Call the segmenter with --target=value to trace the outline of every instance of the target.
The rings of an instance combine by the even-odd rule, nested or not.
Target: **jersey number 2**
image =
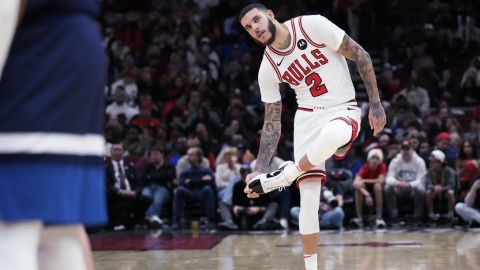
[[[326,88],[325,84],[322,84],[322,80],[318,73],[312,73],[305,78],[305,83],[310,86],[310,91],[313,97],[316,97],[324,94],[328,92],[327,88]]]

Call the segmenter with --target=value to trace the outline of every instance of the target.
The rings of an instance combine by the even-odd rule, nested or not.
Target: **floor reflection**
[[[452,269],[480,269],[480,232],[465,232],[458,230],[432,230],[416,232],[398,231],[370,232],[350,231],[339,233],[322,233],[319,245],[319,269],[391,270],[396,269],[409,270]],[[98,270],[117,269],[123,270],[150,269],[183,269],[256,270],[260,269],[277,270],[287,270],[303,269],[302,250],[298,234],[269,235],[261,234],[252,235],[231,235],[225,238],[213,248],[208,250],[186,250],[131,252],[96,252],[94,256]]]

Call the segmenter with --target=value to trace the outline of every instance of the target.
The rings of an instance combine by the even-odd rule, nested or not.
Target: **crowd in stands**
[[[298,189],[294,186],[249,200],[243,192],[245,175],[253,169],[258,148],[264,113],[256,75],[264,48],[251,41],[236,19],[243,1],[198,0],[180,1],[156,0],[131,1],[111,0],[104,2],[101,24],[107,56],[109,81],[105,89],[106,104],[105,133],[107,142],[106,163],[106,179],[111,229],[131,228],[141,223],[155,228],[168,222],[175,229],[188,228],[188,220],[202,217],[206,229],[238,230],[288,228],[298,224],[299,206]],[[279,21],[306,14],[322,14],[341,27],[371,53],[388,121],[387,126],[381,136],[373,137],[368,122],[368,103],[361,80],[352,65],[351,71],[363,117],[361,131],[350,154],[344,161],[327,160],[327,182],[322,193],[320,221],[322,228],[371,225],[379,227],[399,226],[411,220],[416,227],[440,223],[469,225],[474,221],[480,224],[480,197],[475,197],[479,189],[480,111],[480,40],[479,4],[475,1],[445,0],[417,1],[408,5],[402,1],[342,1],[263,1],[273,9]],[[287,85],[282,85],[282,136],[270,168],[273,172],[283,160],[292,160],[293,144],[293,118],[296,110],[295,95]]]

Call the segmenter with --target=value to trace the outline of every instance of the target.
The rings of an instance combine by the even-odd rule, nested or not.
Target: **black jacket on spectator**
[[[136,173],[134,164],[127,162],[124,159],[124,164],[125,176],[128,180],[132,191],[140,192],[142,188],[141,184],[138,180]],[[118,193],[118,191],[115,185],[117,181],[115,177],[115,172],[112,160],[107,160],[105,165],[106,173],[106,178],[107,194],[112,195]]]
[[[158,168],[153,164],[149,164],[144,168],[142,176],[142,180],[145,185],[155,184],[163,186],[169,189],[171,189],[173,185],[173,181],[176,176],[175,168],[167,163],[165,163]]]
[[[234,186],[233,190],[232,205],[236,206],[249,207],[257,206],[260,207],[266,207],[272,201],[269,195],[265,195],[259,196],[260,197],[254,199],[248,198],[244,192],[244,189],[246,185],[244,181],[238,181]]]

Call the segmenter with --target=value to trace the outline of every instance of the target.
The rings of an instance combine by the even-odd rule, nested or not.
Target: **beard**
[[[265,46],[270,46],[273,42],[275,40],[276,34],[276,27],[274,23],[269,19],[268,20],[268,30],[271,34],[271,36],[266,42],[262,42],[260,41],[256,38],[254,38],[254,41],[258,44]]]

